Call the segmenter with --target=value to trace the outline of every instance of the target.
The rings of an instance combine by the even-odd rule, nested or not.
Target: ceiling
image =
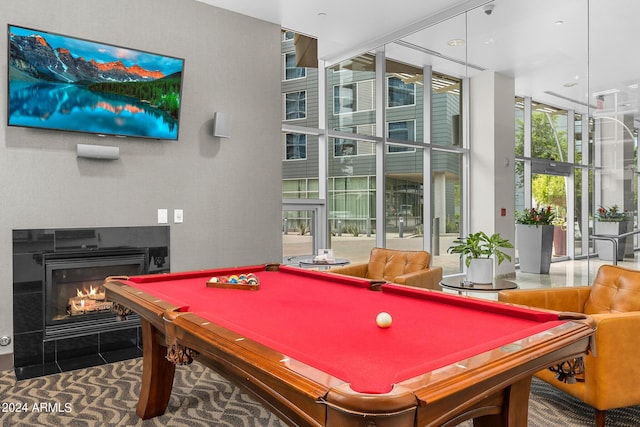
[[[362,49],[358,52],[358,48],[370,49],[370,42],[381,39],[383,44],[386,40],[385,37],[402,30],[424,19],[453,6],[471,2],[458,0],[403,0],[401,8],[394,9],[392,13],[380,2],[372,2],[368,0],[199,0],[199,1],[263,20],[275,23],[286,29],[301,33],[318,39],[318,54],[321,59],[327,59],[351,52],[361,53]],[[472,1],[479,5],[490,0]]]
[[[515,78],[516,95],[527,96],[560,108],[571,108],[584,112],[587,107],[598,108],[597,95],[606,95],[606,110],[636,115],[640,90],[640,56],[632,49],[636,38],[635,20],[640,14],[640,3],[636,0],[551,0],[466,0],[406,0],[399,4],[361,0],[198,0],[205,3],[277,24],[284,28],[318,39],[318,58],[330,65],[385,45],[386,57],[417,66],[433,65],[433,70],[458,77],[471,76],[483,70],[492,70]],[[460,46],[450,46],[448,42],[455,39],[464,40]],[[489,15],[485,10],[487,4],[495,7]]]

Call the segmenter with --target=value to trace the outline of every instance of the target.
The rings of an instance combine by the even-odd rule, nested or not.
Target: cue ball
[[[376,320],[377,325],[381,328],[386,328],[390,327],[392,322],[392,318],[390,314],[385,312],[382,312],[377,315]]]

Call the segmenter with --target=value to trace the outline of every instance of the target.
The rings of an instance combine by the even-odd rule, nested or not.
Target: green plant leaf
[[[461,258],[465,257],[465,263],[468,268],[472,258],[488,258],[494,255],[499,265],[506,259],[511,261],[511,256],[500,249],[503,248],[513,248],[512,244],[498,233],[489,236],[483,231],[469,234],[467,237],[460,237],[454,240],[451,246],[447,249],[447,253],[458,254]]]

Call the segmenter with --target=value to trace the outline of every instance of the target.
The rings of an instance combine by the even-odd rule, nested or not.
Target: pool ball
[[[390,314],[385,312],[380,312],[376,317],[376,324],[381,328],[386,328],[390,327],[392,322],[392,318]]]

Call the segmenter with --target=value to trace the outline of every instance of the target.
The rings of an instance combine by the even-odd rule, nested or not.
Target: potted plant
[[[506,259],[511,261],[511,256],[500,249],[503,248],[513,248],[512,244],[498,233],[488,236],[485,232],[479,231],[480,232],[470,234],[466,237],[457,238],[447,250],[448,253],[455,254],[459,254],[461,259],[465,256],[465,264],[467,268],[467,279],[472,282],[477,283],[492,283],[494,275],[493,272],[493,259],[490,257],[494,256],[499,265]]]
[[[553,245],[554,229],[553,222],[555,218],[555,213],[550,206],[543,208],[530,208],[516,213],[516,239],[518,251],[520,270],[522,272],[542,274],[549,274]]]
[[[600,206],[597,210],[596,215],[595,233],[599,234],[615,236],[628,232],[629,216],[624,212],[619,209],[618,205],[613,205],[609,207]],[[611,242],[599,239],[595,239],[595,249],[600,259],[603,260],[613,261],[613,247]],[[626,248],[627,238],[619,238],[617,252],[616,256],[617,260],[623,260],[626,252]]]

